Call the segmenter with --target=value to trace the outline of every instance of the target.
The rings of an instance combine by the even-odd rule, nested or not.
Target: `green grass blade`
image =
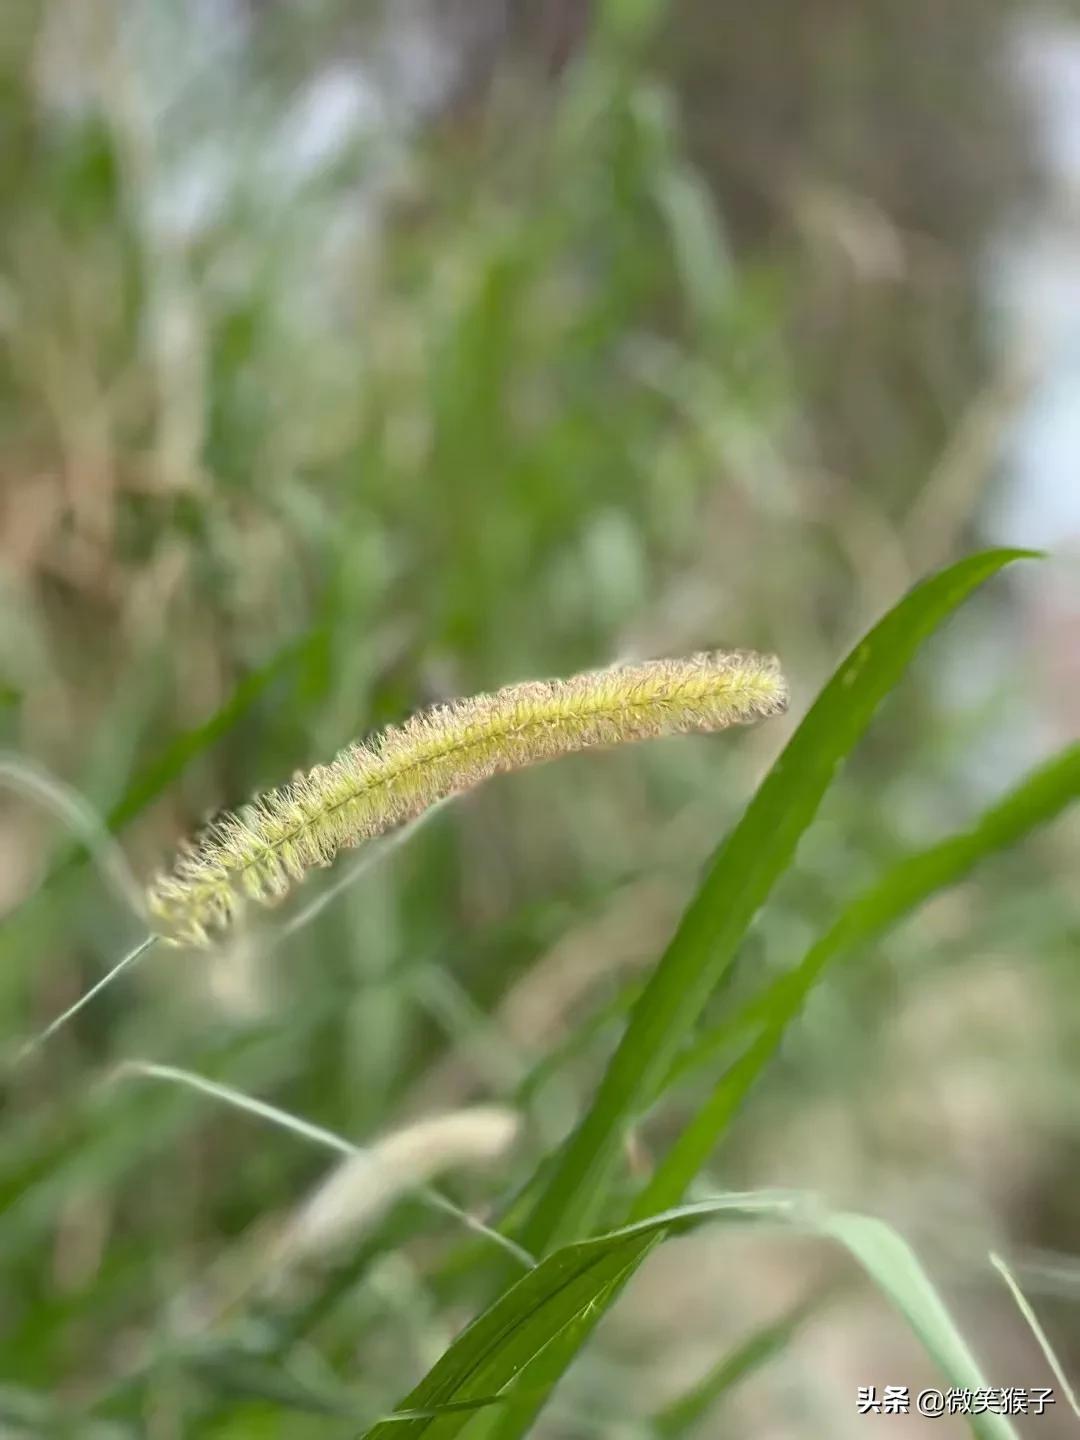
[[[313,631],[279,649],[266,662],[243,677],[223,704],[204,722],[179,733],[151,760],[137,772],[105,817],[105,827],[114,835],[139,814],[170,785],[189,763],[215,743],[235,725],[275,680],[309,653],[320,636],[318,631]],[[75,843],[65,847],[49,869],[36,890],[2,918],[4,927],[14,926],[32,908],[48,900],[53,887],[88,860],[91,852],[85,844]]]
[[[520,1440],[532,1433],[534,1423],[543,1410],[560,1380],[637,1269],[640,1261],[635,1260],[593,1298],[592,1302],[544,1348],[519,1376],[518,1384],[508,1392],[506,1403],[501,1413],[493,1414],[488,1425],[474,1428],[476,1435],[471,1432],[467,1440]]]
[[[321,637],[321,631],[314,630],[280,648],[262,665],[251,671],[240,680],[228,698],[206,721],[177,734],[163,750],[137,773],[119,799],[108,812],[106,822],[111,831],[116,832],[132,820],[167,788],[192,760],[215,743],[235,725],[275,680],[309,655]]]
[[[1080,1419],[1080,1402],[1033,1308],[1001,1256],[991,1251],[989,1261],[1002,1277],[1022,1317],[1029,1328],[1040,1349],[1055,1380],[1075,1415]]]
[[[817,976],[809,972],[822,968],[841,950],[847,953],[879,935],[938,890],[961,880],[982,856],[1017,842],[1029,831],[1049,822],[1080,794],[1080,744],[1065,749],[1039,769],[997,805],[986,812],[974,828],[904,860],[848,907],[838,923],[818,942],[797,969],[782,976],[696,1037],[676,1058],[662,1087],[664,1091],[706,1065],[731,1043],[776,1018],[785,995],[794,988],[809,989]]]
[[[370,1149],[354,1145],[343,1137],[290,1112],[269,1104],[230,1086],[173,1066],[137,1060],[128,1060],[120,1063],[114,1072],[115,1078],[144,1077],[181,1085],[276,1125],[340,1155],[354,1158],[371,1153]],[[533,1265],[533,1259],[506,1237],[454,1204],[432,1185],[420,1183],[410,1191],[429,1208],[452,1218],[474,1234],[489,1241],[527,1269]]]
[[[519,1237],[527,1249],[537,1254],[590,1229],[601,1211],[625,1126],[652,1100],[707,999],[726,972],[753,917],[792,858],[836,770],[864,732],[880,702],[899,679],[920,645],[975,588],[1012,560],[1032,552],[996,550],[970,557],[918,585],[853,649],[813,705],[736,826],[717,852],[703,883],[645,989],[591,1105],[562,1152]]]
[[[725,1072],[709,1098],[672,1147],[634,1206],[633,1215],[644,1215],[677,1203],[716,1145],[738,1107],[779,1046],[789,1024],[796,1018],[812,988],[830,964],[880,935],[935,893],[963,879],[983,858],[1014,843],[1039,826],[1049,822],[1080,796],[1080,744],[1073,745],[1043,765],[980,817],[973,826],[901,861],[847,906],[833,926],[812,946],[798,967],[748,1002],[747,1010],[764,1020],[765,1028],[745,1054]]]
[[[936,892],[963,879],[984,858],[1014,844],[1039,827],[1052,821],[1080,796],[1080,743],[1075,743],[1032,771],[1020,784],[983,813],[971,827],[895,864],[884,876],[847,907],[833,927],[811,948],[792,980],[792,989],[802,998],[823,970],[840,952],[849,951],[878,936]]]
[[[606,1243],[567,1247],[553,1255],[503,1295],[459,1336],[399,1408],[421,1412],[499,1392],[562,1331],[586,1315],[601,1295],[635,1267],[659,1238],[657,1230],[641,1229]],[[391,1435],[446,1440],[460,1431],[469,1415],[445,1416],[438,1419],[384,1420],[367,1432],[366,1440],[390,1440]]]
[[[194,1373],[213,1392],[233,1400],[258,1400],[267,1402],[276,1408],[324,1416],[351,1419],[359,1424],[370,1423],[370,1411],[365,1418],[359,1403],[344,1387],[331,1393],[324,1393],[305,1380],[298,1379],[278,1363],[269,1363],[260,1356],[245,1353],[226,1344],[216,1348],[205,1342],[181,1358],[183,1365]],[[423,1411],[399,1413],[390,1420],[398,1434],[401,1425],[412,1419],[434,1420],[445,1414],[462,1415],[467,1419],[480,1410],[504,1403],[499,1396],[483,1396]]]
[[[266,1363],[259,1355],[250,1355],[224,1344],[216,1348],[204,1342],[202,1346],[181,1357],[184,1365],[212,1392],[226,1396],[233,1400],[256,1400],[268,1402],[276,1408],[330,1417],[341,1417],[356,1420],[361,1416],[360,1406],[346,1393],[324,1393],[306,1381],[297,1378],[282,1366]]]
[[[455,1340],[424,1379],[398,1409],[422,1412],[501,1392],[571,1326],[577,1339],[590,1332],[598,1315],[652,1247],[666,1236],[685,1233],[709,1221],[769,1222],[834,1239],[852,1254],[892,1305],[902,1314],[951,1387],[977,1389],[987,1386],[977,1363],[915,1255],[900,1236],[883,1223],[866,1216],[827,1212],[808,1198],[766,1192],[723,1196],[657,1214],[624,1229],[559,1249],[504,1294]],[[369,1430],[363,1440],[390,1440],[394,1436],[449,1440],[468,1423],[468,1414],[443,1414],[435,1418],[383,1421]],[[1016,1440],[1014,1429],[1004,1417],[987,1414],[969,1417],[973,1432],[980,1440]]]
[[[653,1417],[650,1423],[659,1440],[682,1433],[718,1401],[722,1394],[783,1350],[799,1325],[824,1302],[833,1291],[824,1291],[798,1304],[778,1321],[760,1329],[734,1351],[724,1356],[705,1378],[684,1395]],[[520,1440],[531,1432],[531,1426],[560,1380],[633,1273],[629,1271],[597,1298],[589,1311],[561,1333],[521,1375],[522,1398],[510,1395],[504,1408],[477,1440]]]
[[[713,1061],[736,1041],[745,1039],[757,1031],[775,1015],[778,999],[792,983],[792,972],[781,975],[762,991],[743,1002],[737,1009],[704,1029],[681,1052],[670,1068],[661,1089],[660,1095]]]
[[[782,1352],[805,1321],[820,1310],[829,1294],[819,1293],[792,1306],[779,1319],[758,1328],[745,1340],[720,1359],[700,1381],[653,1416],[651,1426],[659,1440],[674,1440],[698,1424],[726,1393]]]
[[[971,1351],[912,1250],[894,1230],[878,1219],[851,1213],[836,1213],[819,1217],[815,1229],[842,1244],[862,1266],[905,1319],[952,1388],[972,1390],[987,1389],[987,1383]],[[967,1416],[972,1433],[980,1440],[1017,1440],[1015,1429],[1004,1416],[989,1414]]]

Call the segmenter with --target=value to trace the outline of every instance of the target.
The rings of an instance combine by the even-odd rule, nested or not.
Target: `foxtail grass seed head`
[[[474,1106],[417,1121],[380,1139],[377,1143],[342,1160],[294,1215],[282,1239],[281,1259],[309,1259],[334,1250],[370,1227],[400,1195],[413,1191],[435,1179],[449,1168],[490,1164],[505,1155],[520,1132],[520,1116],[502,1106]]]
[[[146,900],[156,934],[177,943],[204,945],[234,920],[247,898],[269,904],[281,898],[314,867],[329,865],[340,851],[380,835],[422,813],[439,800],[471,788],[487,778],[577,751],[667,735],[718,730],[783,712],[787,702],[786,685],[775,658],[750,652],[709,652],[686,658],[629,664],[559,680],[531,681],[426,710],[366,741],[350,745],[333,760],[215,820],[151,886]]]

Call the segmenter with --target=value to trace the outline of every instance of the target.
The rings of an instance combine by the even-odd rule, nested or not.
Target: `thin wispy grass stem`
[[[995,1252],[989,1252],[989,1261],[1001,1276],[1023,1318],[1027,1324],[1065,1398],[1076,1416],[1080,1419],[1080,1403],[1048,1338],[1030,1303],[1027,1299],[1003,1258]]]
[[[140,1060],[125,1060],[113,1072],[117,1077],[138,1076],[180,1084],[288,1130],[311,1142],[351,1158],[361,1158],[373,1153],[367,1148],[358,1146],[332,1131],[234,1088],[181,1068]],[[456,1205],[430,1185],[421,1183],[411,1187],[411,1192],[427,1206],[454,1219],[466,1228],[501,1248],[525,1269],[532,1269],[536,1262],[534,1257],[524,1248]]]
[[[89,989],[85,992],[70,1006],[50,1022],[43,1030],[26,1042],[16,1054],[14,1063],[19,1064],[31,1055],[53,1035],[71,1020],[105,988],[140,959],[160,941],[160,937],[152,934],[145,937]]]
[[[142,920],[147,919],[143,891],[131,869],[124,853],[93,806],[80,792],[25,756],[16,752],[0,750],[0,781],[41,803],[78,835],[119,898]]]

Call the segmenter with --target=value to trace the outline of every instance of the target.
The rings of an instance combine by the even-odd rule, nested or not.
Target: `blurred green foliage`
[[[997,373],[981,349],[974,248],[1024,165],[1010,151],[1014,122],[987,83],[1000,8],[839,4],[600,4],[554,75],[531,31],[437,104],[395,93],[393,21],[339,7],[15,3],[0,44],[0,739],[81,791],[114,827],[141,877],[204,817],[423,703],[535,675],[716,644],[775,648],[793,679],[798,714],[851,640],[922,572],[961,551],[978,524],[947,450]],[[363,1144],[422,1113],[485,1098],[522,1108],[525,1133],[494,1171],[455,1170],[444,1183],[459,1203],[501,1213],[588,1102],[643,968],[661,953],[704,860],[778,749],[781,727],[718,740],[667,743],[516,776],[440,812],[290,934],[274,916],[223,956],[160,955],[107,993],[6,1087],[0,1153],[0,1423],[14,1434],[253,1437],[351,1434],[406,1393],[493,1288],[485,1243],[409,1201],[393,1208],[345,1258],[275,1288],[257,1261],[326,1165],[292,1136],[112,1069],[137,1055],[219,1078]],[[1075,1006],[1077,830],[1067,820],[1006,857],[829,982],[717,1160],[717,1183],[822,1185],[842,1203],[886,1201],[933,1231],[934,1211],[897,1184],[952,1186],[1023,1243],[1062,1246],[1074,1219]],[[968,761],[1026,720],[1030,687],[1006,581],[890,700],[734,967],[734,998],[795,962],[840,906],[898,855],[961,826],[983,803]],[[138,928],[59,825],[21,794],[0,809],[0,1023],[13,1044],[65,1007],[138,937]],[[633,1331],[600,1342],[545,1434],[616,1433],[649,1387],[654,1412],[685,1336],[633,1348]],[[636,1138],[627,1176],[706,1100],[716,1079],[706,1066]],[[989,634],[999,636],[991,673],[966,691],[943,682]],[[996,1190],[968,1154],[991,1136],[1023,1175]],[[941,1095],[965,1094],[970,1072],[994,1104],[940,1125]],[[832,1148],[790,1143],[824,1115]],[[334,104],[378,120],[333,132]],[[735,1304],[718,1317],[730,1342],[748,1328]]]

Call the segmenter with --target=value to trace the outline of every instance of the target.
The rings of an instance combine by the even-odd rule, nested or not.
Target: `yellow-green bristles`
[[[181,943],[203,944],[232,921],[246,898],[267,902],[278,900],[313,867],[328,865],[341,850],[377,836],[422,813],[439,800],[470,788],[488,777],[580,750],[678,733],[712,731],[779,713],[786,707],[787,689],[775,658],[748,652],[698,654],[686,659],[643,662],[557,680],[527,682],[424,711],[362,743],[350,746],[333,759],[213,823],[149,889],[148,907],[158,934]]]

